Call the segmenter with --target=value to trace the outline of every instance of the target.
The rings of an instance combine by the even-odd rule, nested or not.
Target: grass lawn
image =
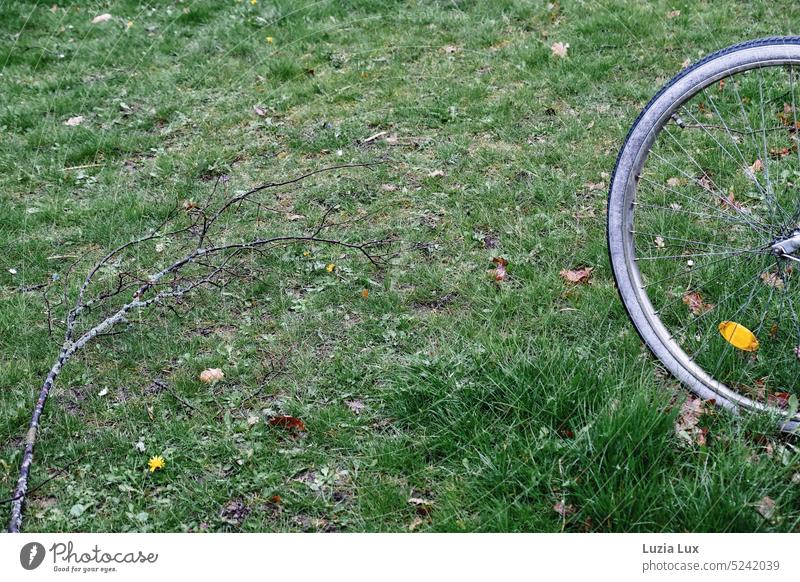
[[[363,219],[336,234],[347,241],[397,235],[399,255],[380,270],[357,254],[326,246],[288,246],[256,260],[263,273],[223,292],[202,291],[174,309],[142,313],[131,331],[99,340],[64,368],[46,408],[32,478],[34,486],[74,459],[81,459],[29,497],[24,525],[27,531],[790,531],[800,523],[800,457],[763,419],[718,413],[711,418],[706,447],[676,436],[675,423],[685,393],[645,351],[616,294],[606,252],[605,211],[608,176],[629,125],[654,92],[689,60],[747,38],[789,33],[800,15],[798,2],[421,0],[106,2],[6,2],[0,9],[0,491],[12,492],[35,395],[60,346],[59,309],[50,335],[42,294],[26,290],[65,272],[79,257],[78,274],[102,251],[144,232],[180,200],[204,200],[218,183],[233,192],[334,164],[387,160],[377,167],[325,173],[262,198],[279,212],[246,217],[240,231],[305,233],[331,205],[338,219]],[[558,272],[580,266],[594,267],[589,285],[568,285]],[[299,434],[268,423],[283,414],[302,418],[307,430]],[[508,280],[497,283],[486,274],[496,256],[508,259]],[[197,378],[209,366],[224,369],[224,381],[208,386]],[[166,457],[166,469],[149,474],[146,463],[152,454]],[[169,248],[128,260],[158,263]],[[565,59],[551,53],[553,42],[569,43]],[[103,12],[113,19],[91,24]]]

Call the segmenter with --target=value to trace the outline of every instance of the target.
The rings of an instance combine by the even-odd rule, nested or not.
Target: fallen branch
[[[215,206],[213,201],[217,185],[203,206],[184,202],[184,213],[177,205],[158,226],[147,234],[118,246],[107,253],[90,268],[72,300],[68,302],[69,288],[68,278],[75,265],[71,265],[66,275],[60,280],[64,287],[64,307],[72,305],[65,317],[64,339],[58,354],[44,380],[32,414],[25,440],[17,484],[11,498],[12,508],[8,532],[20,532],[23,512],[35,445],[45,404],[56,380],[65,364],[88,344],[98,338],[117,333],[114,327],[128,322],[128,316],[153,306],[167,306],[195,290],[204,287],[224,288],[229,282],[244,277],[232,266],[240,259],[250,253],[262,253],[266,250],[287,244],[312,243],[336,246],[359,252],[375,266],[380,266],[390,253],[379,254],[374,251],[391,244],[394,239],[382,239],[363,242],[348,242],[324,234],[337,225],[327,222],[334,209],[330,207],[309,234],[247,238],[241,241],[212,244],[212,239],[222,239],[233,232],[230,226],[217,227],[223,217],[242,208],[242,203],[250,201],[260,192],[294,184],[320,173],[348,168],[367,167],[374,164],[346,164],[316,170],[286,181],[265,183],[239,194],[227,195]],[[146,244],[166,239],[177,242],[180,252],[157,271],[117,272],[104,278],[103,273],[115,264],[119,264],[123,255]],[[52,320],[52,307],[47,304],[48,321]],[[96,315],[93,323],[84,321],[89,314]]]

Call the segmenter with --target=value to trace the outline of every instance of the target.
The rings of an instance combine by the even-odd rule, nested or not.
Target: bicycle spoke
[[[800,396],[800,309],[794,302],[800,283],[798,224],[800,217],[800,157],[795,62],[740,67],[732,57],[732,67],[716,71],[709,83],[696,83],[696,77],[678,77],[674,83],[684,83],[681,102],[651,104],[657,111],[645,137],[637,136],[647,148],[646,155],[631,158],[626,184],[635,192],[623,210],[623,227],[629,251],[612,254],[612,262],[622,260],[635,277],[630,277],[624,294],[643,298],[638,302],[646,320],[631,312],[643,336],[668,368],[693,387],[703,386],[725,400],[732,391],[775,407],[773,393],[787,391]]]

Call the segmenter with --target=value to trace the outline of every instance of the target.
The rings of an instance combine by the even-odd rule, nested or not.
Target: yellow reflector
[[[738,323],[730,321],[724,321],[719,324],[719,331],[723,338],[736,348],[746,351],[756,351],[759,347],[759,343],[756,337],[749,329]]]

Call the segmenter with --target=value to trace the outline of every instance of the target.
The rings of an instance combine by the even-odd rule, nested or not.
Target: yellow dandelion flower
[[[336,268],[335,264],[331,263],[330,263],[326,265],[326,270],[328,273],[332,273],[335,269]]]
[[[149,459],[148,464],[148,468],[151,473],[157,470],[164,469],[166,462],[163,456],[157,455],[159,456],[154,456]]]
[[[311,255],[310,251],[304,251],[303,254],[304,257],[307,257]]]
[[[274,42],[274,38],[270,36],[267,36],[266,39],[266,41],[268,44],[272,44]]]
[[[255,5],[257,4],[257,0],[250,0],[251,5]]]

